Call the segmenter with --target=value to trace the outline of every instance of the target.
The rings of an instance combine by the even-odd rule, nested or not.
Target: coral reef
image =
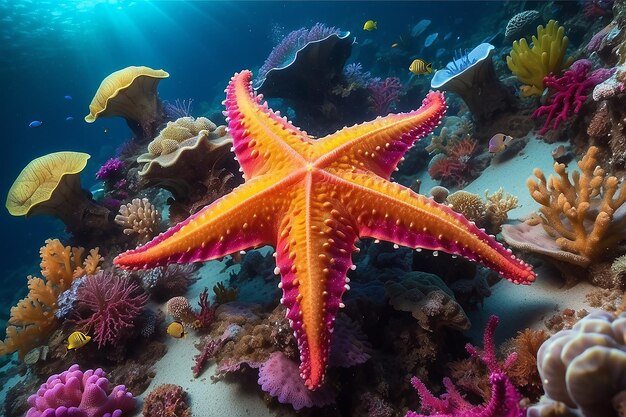
[[[119,116],[125,119],[129,127],[140,140],[153,138],[156,130],[165,120],[166,116],[156,90],[160,80],[169,77],[168,73],[162,70],[156,70],[143,66],[129,66],[110,74],[102,81],[89,106],[90,113],[85,118],[86,123],[93,123],[97,118]]]
[[[154,388],[145,399],[143,404],[142,413],[144,417],[191,417],[190,407],[187,403],[187,394],[181,386],[173,384],[161,384]]]
[[[550,98],[548,104],[540,106],[533,114],[533,118],[537,118],[546,115],[546,121],[543,127],[540,131],[540,134],[544,134],[551,129],[557,129],[560,123],[565,122],[571,113],[578,114],[586,100],[588,92],[597,85],[604,81],[611,76],[612,70],[601,68],[591,72],[592,63],[588,60],[582,59],[573,63],[569,69],[558,79],[553,75],[549,75],[544,78],[544,85],[551,90],[553,94]]]
[[[166,267],[155,268],[144,272],[141,279],[143,287],[153,299],[159,302],[163,302],[173,297],[184,295],[191,284],[197,279],[196,272],[198,269],[198,265],[192,264],[187,264],[183,265],[170,265]]]
[[[76,311],[80,318],[76,324],[86,331],[93,331],[93,338],[100,349],[107,344],[116,345],[120,344],[134,327],[134,323],[148,299],[148,295],[144,293],[138,285],[132,282],[126,277],[119,276],[107,271],[103,271],[88,277],[78,290]]]
[[[171,298],[167,303],[167,310],[172,317],[177,321],[179,321],[198,330],[207,329],[213,322],[215,317],[215,313],[217,305],[210,305],[208,298],[208,288],[205,288],[200,295],[198,303],[200,310],[199,312],[194,310],[189,302],[185,297],[181,296]]]
[[[537,362],[546,396],[540,403],[529,408],[528,417],[535,417],[553,415],[567,415],[567,407],[587,417],[611,417],[620,415],[624,403],[623,394],[626,388],[624,373],[626,369],[626,356],[624,343],[626,319],[624,312],[616,317],[608,312],[595,311],[576,323],[572,329],[558,332],[541,345],[538,353]]]
[[[447,64],[445,68],[437,71],[432,78],[430,86],[434,89],[441,89],[445,91],[451,91],[459,95],[467,105],[476,124],[477,130],[487,130],[494,119],[515,109],[517,105],[514,94],[500,82],[495,72],[492,60],[494,46],[487,43],[482,43],[466,54],[455,59]]]
[[[537,27],[537,36],[532,36],[532,49],[528,44],[525,38],[513,42],[512,50],[507,58],[507,64],[512,73],[524,84],[520,89],[523,96],[540,96],[544,89],[544,78],[550,74],[558,74],[572,62],[564,59],[569,40],[565,33],[565,28],[561,26],[554,20],[550,20],[545,27],[541,25]]]
[[[161,220],[161,216],[159,212],[147,198],[134,198],[131,202],[121,206],[118,213],[115,217],[115,222],[123,228],[123,233],[127,235],[136,235],[138,244],[143,244],[149,241],[158,233]]]
[[[32,349],[45,343],[57,324],[55,313],[58,307],[57,300],[60,294],[70,288],[74,280],[84,275],[90,275],[95,273],[100,269],[99,264],[102,260],[98,252],[98,248],[92,249],[87,257],[83,258],[84,247],[64,247],[58,239],[52,240],[48,239],[45,246],[40,249],[41,260],[41,272],[45,280],[29,276],[28,281],[29,294],[16,305],[11,310],[6,331],[6,339],[0,342],[0,355],[5,355],[17,351],[21,360]]]
[[[540,13],[535,10],[527,10],[516,14],[508,21],[505,30],[505,38],[508,39],[522,38],[526,36],[527,31],[533,27],[537,23],[540,18]]]
[[[120,417],[135,410],[136,401],[130,392],[127,392],[124,385],[118,385],[109,391],[109,382],[102,369],[90,370],[82,372],[77,364],[73,364],[67,371],[50,376],[37,392],[28,398],[28,403],[31,407],[26,414],[27,417],[69,416],[78,417]]]
[[[372,79],[367,83],[367,87],[371,94],[371,104],[370,109],[373,114],[377,116],[382,116],[388,114],[399,98],[399,96],[402,91],[402,85],[399,78],[395,77],[388,77],[383,80],[376,78]]]
[[[478,143],[475,139],[468,137],[461,140],[452,140],[448,142],[442,152],[435,155],[428,164],[428,172],[432,179],[441,180],[441,185],[446,186],[453,186],[460,187],[479,175],[481,168],[476,162],[473,157],[477,150]],[[433,143],[436,138],[433,137]]]
[[[521,397],[507,375],[507,371],[517,358],[515,353],[508,356],[501,365],[497,362],[493,337],[498,321],[497,316],[492,316],[489,320],[484,335],[484,350],[482,354],[473,346],[469,344],[465,347],[472,357],[478,359],[486,365],[490,373],[489,381],[491,385],[491,397],[481,405],[475,405],[466,400],[449,378],[444,378],[443,385],[447,388],[447,393],[438,398],[434,397],[423,382],[417,377],[412,377],[411,382],[421,399],[421,407],[433,416],[448,417],[521,417],[525,415],[525,410],[521,408],[519,404]],[[410,410],[405,417],[426,417],[427,415],[419,414]]]
[[[584,157],[578,163],[581,172],[573,171],[570,181],[566,167],[562,164],[555,164],[554,168],[558,177],[551,176],[549,182],[538,168],[534,171],[537,181],[530,178],[527,184],[532,197],[541,205],[539,212],[524,223],[517,225],[503,225],[503,236],[508,244],[518,249],[548,256],[554,260],[585,267],[600,261],[614,253],[622,242],[626,225],[626,188],[616,177],[607,175],[603,169],[598,166],[598,147],[590,147]]]
[[[232,139],[226,132],[225,126],[217,126],[208,119],[201,117],[196,119],[185,117],[169,123],[148,146],[148,152],[138,156],[137,161],[141,166],[139,173],[142,188],[151,187],[159,187],[170,191],[174,199],[170,207],[170,221],[175,222],[180,221],[227,193],[241,181],[241,176],[235,176],[238,167],[231,152]]]
[[[110,230],[112,216],[109,210],[93,201],[89,192],[82,189],[80,185],[80,173],[85,167],[90,156],[85,153],[67,151],[51,153],[33,160],[26,166],[15,180],[8,193],[6,201],[6,206],[10,214],[15,216],[49,215],[60,219],[66,226],[68,231],[78,238],[84,238],[95,239]]]

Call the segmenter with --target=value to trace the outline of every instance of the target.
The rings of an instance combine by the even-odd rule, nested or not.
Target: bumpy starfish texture
[[[348,288],[347,269],[354,267],[351,258],[358,237],[369,237],[415,248],[425,248],[460,255],[483,264],[515,283],[530,283],[536,278],[530,267],[461,215],[388,179],[410,146],[437,126],[446,109],[443,94],[436,92],[429,93],[420,109],[405,114],[392,114],[363,124],[345,128],[329,136],[315,140],[270,109],[251,87],[251,72],[243,71],[233,77],[226,91],[226,115],[235,153],[247,181],[225,196],[143,246],[119,255],[114,262],[125,268],[151,268],[168,264],[212,260],[242,250],[267,244],[276,247],[276,273],[281,275],[282,302],[287,308],[287,315],[296,336],[301,356],[301,375],[309,389],[315,389],[322,384],[328,360],[331,334],[343,294]]]

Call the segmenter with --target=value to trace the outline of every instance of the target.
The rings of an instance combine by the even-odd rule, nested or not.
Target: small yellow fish
[[[393,48],[398,47],[399,44],[397,43],[393,43],[391,46],[391,48]]]
[[[67,338],[68,344],[67,349],[70,350],[75,349],[79,349],[85,345],[91,340],[91,336],[89,336],[79,331],[75,331],[69,335],[68,340]]]
[[[513,140],[513,137],[501,133],[497,133],[490,139],[488,145],[488,149],[490,153],[498,153],[504,151],[507,147]]]
[[[181,338],[185,336],[185,334],[184,327],[182,323],[177,321],[175,321],[168,325],[167,330],[166,330],[169,335],[175,338]]]
[[[367,20],[369,21],[366,21],[363,27],[363,30],[370,31],[377,29],[377,22],[376,22],[372,20]]]
[[[433,70],[432,69],[432,63],[427,63],[424,61],[420,59],[415,59],[411,64],[409,68],[409,71],[416,75],[431,74]]]

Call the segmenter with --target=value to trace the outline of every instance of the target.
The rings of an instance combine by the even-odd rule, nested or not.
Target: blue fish
[[[75,119],[71,116],[69,116],[64,119],[69,122],[74,120]]]
[[[69,95],[65,95],[64,98],[66,100],[71,101],[72,99],[73,98]]]
[[[29,123],[29,127],[32,128],[40,127],[43,123],[43,122],[36,120],[33,121]]]

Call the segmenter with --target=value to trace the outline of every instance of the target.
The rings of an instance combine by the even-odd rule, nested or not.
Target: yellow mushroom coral
[[[156,127],[164,121],[164,112],[156,91],[160,79],[170,77],[165,70],[157,70],[144,66],[130,66],[112,73],[103,80],[95,94],[89,107],[90,112],[85,118],[86,122],[93,123],[97,118],[119,116],[125,118],[128,125],[138,136],[152,138]]]
[[[6,207],[12,216],[50,215],[58,218],[64,222],[70,232],[74,234],[80,234],[88,230],[95,231],[106,229],[110,211],[94,202],[88,192],[81,189],[80,182],[80,173],[85,167],[91,155],[79,152],[64,151],[52,153],[35,159],[24,168],[12,185],[8,193],[6,201]]]

